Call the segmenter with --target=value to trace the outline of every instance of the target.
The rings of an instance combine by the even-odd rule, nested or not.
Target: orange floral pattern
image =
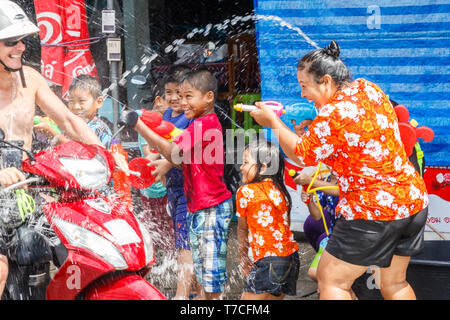
[[[296,153],[304,164],[310,166],[322,162],[331,167],[338,178],[340,193],[340,200],[336,210],[336,215],[341,214],[347,220],[359,219],[388,221],[406,218],[420,211],[428,205],[428,196],[424,182],[407,158],[400,135],[396,114],[387,97],[375,84],[363,79],[357,79],[348,88],[338,91],[328,104],[321,108],[319,114],[310,126],[306,134],[297,142]]]
[[[236,216],[246,218],[249,231],[248,238],[252,251],[254,261],[270,256],[289,256],[299,249],[292,232],[288,223],[288,209],[285,198],[275,185],[271,179],[266,179],[260,182],[248,184],[239,188],[236,197]]]

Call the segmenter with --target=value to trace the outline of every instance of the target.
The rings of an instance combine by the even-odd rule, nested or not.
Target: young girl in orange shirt
[[[243,276],[247,278],[241,299],[262,300],[283,299],[286,294],[291,295],[296,295],[296,284],[299,272],[299,248],[290,229],[290,218],[291,198],[284,184],[284,162],[279,148],[266,141],[254,141],[245,148],[241,169],[243,186],[237,191],[236,202],[236,212],[238,219],[239,265]],[[249,258],[249,244],[253,259],[253,264]]]

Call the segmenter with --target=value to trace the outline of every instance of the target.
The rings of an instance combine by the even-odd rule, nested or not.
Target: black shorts
[[[352,220],[339,219],[332,231],[330,239],[327,244],[326,251],[337,258],[349,263],[362,266],[376,266],[384,268],[390,266],[393,255],[404,256],[412,256],[418,254],[423,249],[424,243],[424,232],[428,211],[428,207],[413,215],[405,219],[390,221]]]
[[[289,256],[285,257],[281,257],[269,256],[256,261],[247,278],[247,282],[244,289],[245,292],[252,292],[258,294],[268,292],[274,296],[278,297],[282,294],[292,295],[292,296],[296,295],[296,284],[298,279],[300,263],[299,259],[298,250]]]

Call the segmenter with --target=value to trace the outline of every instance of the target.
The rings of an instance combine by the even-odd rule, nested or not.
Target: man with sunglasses
[[[102,144],[95,134],[83,120],[68,110],[62,101],[54,94],[41,74],[32,68],[22,64],[22,56],[26,48],[23,38],[39,32],[39,28],[30,21],[22,9],[14,2],[2,0],[0,4],[0,127],[5,133],[5,139],[9,141],[21,141],[25,149],[31,150],[33,127],[33,120],[36,104],[72,139],[89,144]],[[0,157],[0,187],[4,187],[25,179],[24,173],[13,167],[5,168]],[[4,288],[8,272],[8,267],[5,249],[0,242],[0,299]]]

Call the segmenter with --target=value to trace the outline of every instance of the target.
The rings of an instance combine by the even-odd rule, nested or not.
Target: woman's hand
[[[273,128],[277,122],[277,121],[281,121],[277,116],[272,110],[270,107],[265,106],[264,102],[256,102],[255,105],[260,109],[255,111],[250,112],[250,115],[254,118],[256,122],[262,126],[266,127]]]
[[[1,169],[0,172],[0,186],[3,187],[7,187],[14,184],[24,180],[26,179],[25,175],[21,171],[14,167],[10,167],[10,168]]]
[[[312,177],[308,174],[303,171],[302,171],[298,173],[298,174],[293,180],[296,184],[301,185],[308,185],[311,183]]]

